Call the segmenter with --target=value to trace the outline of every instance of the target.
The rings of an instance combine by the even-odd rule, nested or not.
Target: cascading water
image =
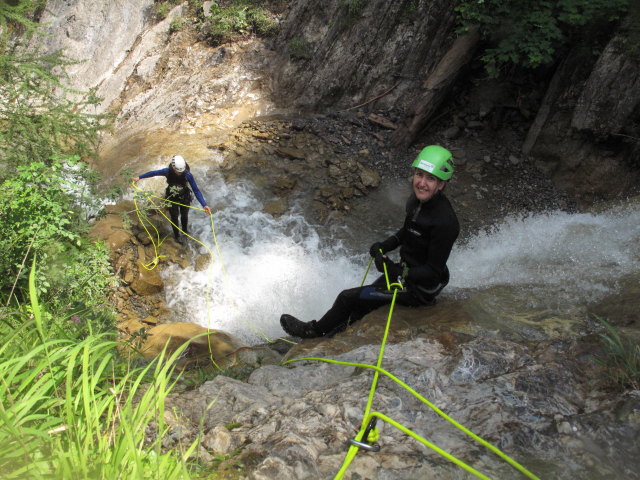
[[[190,234],[207,245],[213,253],[213,262],[208,269],[197,273],[191,267],[184,270],[174,266],[164,270],[168,305],[183,314],[185,318],[205,326],[230,332],[248,343],[274,339],[283,334],[279,324],[280,314],[288,312],[307,320],[315,319],[330,306],[336,293],[342,289],[351,286],[366,271],[365,259],[348,251],[341,242],[322,239],[317,229],[306,221],[301,213],[291,213],[277,219],[261,211],[264,201],[259,190],[249,180],[227,184],[219,177],[209,178],[201,190],[212,205],[216,206],[214,217],[217,248],[214,243],[210,222],[203,214],[191,214],[190,219]],[[197,246],[199,253],[208,253],[206,248]]]
[[[164,271],[168,304],[186,320],[229,332],[251,344],[278,337],[283,334],[278,321],[281,313],[290,313],[304,320],[318,318],[329,308],[340,290],[358,285],[362,280],[369,259],[367,253],[369,242],[381,239],[401,225],[406,185],[367,197],[366,202],[380,202],[381,207],[368,208],[373,218],[364,219],[353,214],[344,218],[345,228],[336,235],[328,229],[310,224],[301,212],[290,213],[277,219],[262,212],[263,205],[269,198],[248,179],[226,184],[219,175],[193,169],[201,188],[214,209],[215,230],[219,253],[214,244],[210,223],[204,215],[194,212],[191,216],[191,234],[207,245],[214,253],[212,266],[202,272],[173,266]],[[460,298],[471,292],[503,288],[503,293],[524,307],[560,310],[597,300],[621,287],[620,282],[627,278],[636,279],[640,270],[640,204],[636,201],[597,213],[573,214],[558,212],[506,218],[497,226],[457,243],[449,261],[452,281],[440,296]],[[206,253],[208,249],[192,243],[199,253]],[[373,280],[378,272],[370,272],[367,280]]]
[[[449,262],[452,278],[452,285],[460,289],[482,289],[501,285],[514,287],[521,291],[525,290],[530,302],[540,301],[555,302],[560,306],[595,301],[614,291],[625,277],[636,275],[640,272],[640,206],[637,202],[619,205],[598,213],[571,214],[564,212],[557,212],[506,218],[501,224],[475,236],[456,248]]]

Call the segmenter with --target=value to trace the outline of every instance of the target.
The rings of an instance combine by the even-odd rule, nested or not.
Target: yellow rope
[[[394,287],[394,291],[376,365],[372,365],[349,362],[344,362],[330,359],[315,357],[298,358],[286,361],[283,365],[299,361],[313,360],[336,364],[372,369],[374,370],[374,374],[360,429],[355,438],[356,442],[362,442],[365,431],[374,416],[392,425],[475,476],[484,480],[491,480],[491,479],[437,446],[428,441],[409,429],[381,413],[371,412],[371,408],[379,374],[385,375],[400,385],[457,428],[490,450],[532,480],[540,480],[538,477],[490,443],[480,437],[447,415],[440,409],[395,376],[381,368],[384,351],[387,340],[397,293],[398,289],[403,289],[402,283],[389,283],[387,267],[383,264],[385,278],[388,290]],[[351,444],[341,467],[333,480],[338,480],[342,479],[348,467],[355,457],[359,450],[358,446]],[[371,264],[371,260],[365,274],[365,280]],[[369,435],[366,441],[373,441]]]
[[[214,257],[212,249],[207,245],[186,233],[168,217],[162,212],[161,207],[152,200],[153,198],[161,200],[163,203],[167,202],[197,210],[204,211],[202,208],[182,204],[147,192],[140,189],[134,182],[132,184],[135,190],[141,193],[149,200],[151,204],[168,222],[182,233],[204,247],[208,251],[213,265]],[[145,217],[148,224],[156,231],[157,244],[147,228],[134,195],[134,203],[137,215],[142,225],[152,242],[154,251],[155,257],[150,263],[146,265],[142,264],[143,267],[150,270],[156,267],[160,259],[167,256],[158,254],[158,249],[163,242],[156,227]],[[216,236],[213,215],[209,215],[214,243],[221,267],[225,288],[228,288],[228,277]],[[278,340],[282,340],[288,343],[296,344],[296,342],[283,338],[279,338],[275,340],[270,339],[265,333],[255,327],[238,315],[242,322],[255,333],[260,336],[268,343],[273,343]],[[208,325],[212,323],[210,316],[210,300],[208,294],[205,297],[207,304]],[[213,283],[213,277],[210,282]],[[209,271],[213,274],[213,270]]]
[[[314,357],[308,357],[289,360],[282,364],[286,364],[306,360],[313,360],[336,364],[373,369],[374,375],[371,385],[360,430],[354,439],[360,442],[370,421],[375,417],[385,421],[480,479],[487,480],[491,479],[437,446],[423,438],[411,430],[383,414],[378,412],[371,412],[373,400],[377,386],[379,374],[383,374],[400,385],[457,428],[490,450],[532,480],[540,480],[539,478],[491,444],[480,437],[447,415],[440,409],[392,374],[381,368],[382,363],[398,289],[404,288],[401,283],[390,283],[388,275],[387,266],[383,262],[383,267],[387,288],[389,292],[393,286],[393,295],[376,365],[371,365]],[[134,203],[139,220],[152,242],[154,248],[155,258],[148,264],[142,266],[150,270],[156,267],[160,259],[165,256],[158,255],[158,249],[162,242],[158,230],[147,218],[142,216],[134,196]],[[357,446],[351,444],[341,468],[335,476],[336,480],[342,479],[348,467],[359,451]],[[206,245],[183,231],[168,218],[151,199],[151,204],[158,210],[160,214],[181,232],[207,249],[213,262],[213,251]],[[204,209],[182,204],[143,192],[147,198],[156,198],[182,206],[204,211]],[[217,253],[220,259],[222,258],[216,237],[213,216],[210,214],[212,232]],[[264,333],[245,322],[253,331],[259,334],[268,342],[273,343]],[[364,441],[373,442],[377,439],[378,433],[376,428]],[[156,232],[157,244],[154,240],[146,225],[145,220]],[[371,257],[361,285],[363,286],[373,260]],[[227,282],[227,273],[222,262],[223,281]],[[286,339],[281,339],[290,343],[297,343]],[[215,362],[211,356],[212,363],[219,368]],[[142,192],[134,183],[134,188]],[[211,345],[209,342],[211,355],[212,353]]]

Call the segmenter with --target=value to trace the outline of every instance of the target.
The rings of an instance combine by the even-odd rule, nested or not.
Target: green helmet
[[[444,148],[436,145],[432,145],[424,148],[418,155],[411,166],[428,172],[440,179],[445,181],[450,179],[454,172],[454,160],[451,152]]]

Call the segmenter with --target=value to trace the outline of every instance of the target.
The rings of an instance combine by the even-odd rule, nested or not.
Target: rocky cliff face
[[[363,2],[345,2],[338,0],[331,0],[324,2],[292,2],[277,40],[277,50],[282,53],[272,67],[274,87],[281,103],[312,111],[338,110],[353,107],[379,96],[374,108],[388,109],[392,108],[407,109],[427,77],[451,43],[454,35],[454,3],[445,1],[419,2],[408,0],[390,2],[383,0]]]
[[[584,204],[633,191],[638,179],[638,165],[640,112],[638,97],[640,74],[639,61],[628,52],[632,49],[623,23],[598,58],[580,51],[580,46],[568,51],[556,72],[539,85],[503,82],[499,94],[492,82],[482,78],[485,74],[472,66],[456,82],[454,93],[436,113],[423,137],[433,140],[465,148],[464,135],[440,135],[460,125],[459,118],[465,117],[472,122],[481,122],[481,128],[497,130],[497,142],[508,142],[508,118],[502,114],[507,110],[518,112],[518,123],[526,124],[527,134],[512,140],[564,189]],[[274,87],[280,98],[290,105],[311,110],[333,111],[361,105],[365,111],[383,111],[399,122],[413,109],[412,103],[424,96],[425,82],[453,41],[455,24],[453,4],[447,2],[373,1],[359,3],[360,9],[336,0],[317,5],[306,2],[293,2],[277,42],[277,51],[282,53],[273,71]],[[478,100],[481,105],[473,104],[473,98],[483,97]]]
[[[427,79],[455,39],[454,5],[445,1],[428,2],[375,0],[366,2],[312,2],[293,0],[281,20],[281,31],[273,42],[250,41],[214,48],[198,43],[188,30],[170,34],[171,21],[185,14],[185,4],[174,9],[165,21],[157,23],[152,14],[153,1],[145,0],[134,7],[120,0],[96,5],[88,0],[51,0],[41,20],[52,37],[37,40],[48,50],[64,48],[70,57],[87,60],[70,68],[72,86],[81,89],[94,88],[103,101],[96,110],[115,114],[112,135],[104,136],[102,163],[109,171],[171,154],[177,144],[188,157],[208,158],[209,148],[223,142],[233,128],[248,118],[275,112],[334,112],[347,109],[384,115],[394,129],[423,95]],[[570,51],[554,76],[535,85],[487,82],[481,69],[472,65],[457,80],[448,98],[433,116],[417,143],[438,142],[460,150],[462,159],[480,162],[468,137],[495,136],[482,150],[504,150],[512,154],[521,149],[561,186],[584,203],[628,193],[637,183],[638,86],[640,71],[637,60],[627,54],[625,30],[620,30],[598,58],[586,59]],[[515,122],[519,131],[511,135]]]

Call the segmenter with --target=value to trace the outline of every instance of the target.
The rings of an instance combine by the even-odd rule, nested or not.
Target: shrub
[[[0,205],[0,227],[5,234],[0,237],[0,248],[3,254],[0,258],[0,287],[5,290],[17,286],[18,290],[26,288],[26,270],[24,266],[30,264],[30,259],[37,254],[44,266],[39,274],[39,292],[59,306],[80,301],[87,307],[94,306],[101,302],[111,280],[108,254],[103,246],[94,244],[82,236],[87,226],[84,216],[87,209],[95,207],[86,167],[75,156],[48,162],[34,162],[27,166],[19,167],[16,175],[4,181],[0,186],[3,201]]]
[[[212,46],[220,45],[231,41],[239,37],[254,34],[266,36],[271,35],[277,31],[278,25],[266,9],[254,6],[254,2],[247,0],[234,0],[223,6],[216,4],[212,5],[210,15],[204,19],[200,26],[201,33]]]
[[[554,60],[557,49],[579,29],[595,25],[605,25],[618,19],[627,9],[630,0],[550,0],[535,2],[523,2],[516,0],[462,0],[457,9],[463,29],[477,24],[488,45],[482,58],[490,75],[497,76],[502,68],[511,65],[533,68],[550,63]]]

